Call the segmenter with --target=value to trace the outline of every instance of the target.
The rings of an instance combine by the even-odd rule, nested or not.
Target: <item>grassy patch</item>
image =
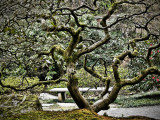
[[[123,107],[138,107],[143,106],[156,105],[160,105],[160,92],[155,92],[151,93],[139,94],[128,96],[122,96],[118,97],[114,103],[117,104],[121,105]]]
[[[160,99],[145,99],[147,98],[140,99],[129,98],[125,99],[115,99],[117,100],[113,103],[121,105],[121,107],[137,107],[144,106],[155,105],[159,105],[160,103]]]

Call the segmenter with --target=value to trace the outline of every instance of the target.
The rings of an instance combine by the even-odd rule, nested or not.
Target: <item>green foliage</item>
[[[143,57],[147,57],[146,56],[148,52],[148,48],[154,46],[157,41],[158,40],[147,40],[143,43],[141,43],[137,44],[139,48],[139,52],[140,56],[139,54],[140,57],[132,59],[131,64],[129,64],[129,68],[128,69],[129,73],[128,77],[131,78],[141,73],[138,73],[143,69],[148,67],[146,63],[145,65],[145,61]],[[160,86],[160,85],[159,81],[160,77],[156,75],[150,75],[145,78],[144,79],[144,80],[139,83],[135,85],[130,87],[130,90],[133,90],[138,92],[143,91],[145,92],[150,90],[159,88]],[[160,52],[159,48],[152,50],[151,54],[150,59],[153,65],[154,65],[160,68]]]
[[[160,77],[156,75],[151,75],[147,76],[147,77],[143,79],[144,80],[139,83],[130,87],[129,90],[135,91],[138,92],[144,91],[144,92],[152,90],[156,90],[157,88],[157,91],[160,87]]]
[[[109,66],[110,66],[114,57],[122,53],[123,52],[128,50],[128,39],[125,38],[122,33],[119,29],[115,29],[111,31],[111,40],[106,44],[105,44],[98,49],[95,50],[91,53],[90,54],[91,59],[88,60],[88,62],[90,65],[94,64],[94,62],[99,58],[103,58],[106,62],[108,67]],[[90,30],[92,31],[87,31],[86,34],[87,34],[89,38],[87,39],[91,39],[95,40],[95,42],[104,38],[105,33],[99,30]],[[90,25],[92,23],[91,21]],[[91,46],[91,43],[90,44]]]
[[[121,105],[121,107],[128,107],[126,108],[131,107],[136,107],[147,106],[152,105],[150,106],[155,105],[159,105],[160,101],[159,99],[146,99],[142,98],[144,99],[118,99],[113,103]]]

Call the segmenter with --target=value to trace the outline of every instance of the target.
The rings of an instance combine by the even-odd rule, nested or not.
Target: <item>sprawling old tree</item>
[[[96,112],[107,108],[110,103],[114,102],[118,94],[122,87],[139,83],[147,76],[153,74],[160,76],[159,50],[160,46],[159,38],[160,34],[160,4],[159,0],[109,0],[28,0],[0,0],[0,61],[1,65],[0,80],[0,86],[12,89],[16,91],[24,91],[39,85],[46,84],[55,84],[63,81],[67,82],[67,87],[71,96],[79,108],[84,108],[92,110]],[[99,79],[105,88],[99,100],[91,105],[88,102],[79,91],[79,79],[77,76],[76,72],[81,66],[90,74],[94,77]],[[4,84],[5,78],[10,74],[19,76],[23,76],[22,82],[25,77],[33,77],[38,76],[40,80],[39,82],[25,87],[20,87],[20,83],[16,86],[8,84]],[[94,69],[98,61],[103,61],[105,70],[104,74],[101,74]],[[119,67],[125,67],[128,66],[128,75],[121,77]],[[107,72],[107,68],[109,68],[112,67],[113,76]],[[112,81],[113,89],[109,94],[108,90]],[[41,81],[46,79],[47,73],[51,73],[46,81]],[[62,76],[67,75],[67,79]],[[108,59],[111,61],[107,64]],[[55,72],[48,72],[51,70]]]

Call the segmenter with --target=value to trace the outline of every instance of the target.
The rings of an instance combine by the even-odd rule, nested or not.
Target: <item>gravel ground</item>
[[[110,109],[106,111],[106,110],[101,111],[97,114],[102,115],[107,114],[108,116],[117,117],[121,117],[136,116],[143,116],[156,119],[159,120],[160,120],[160,105],[156,106],[149,106],[134,108],[110,108]]]

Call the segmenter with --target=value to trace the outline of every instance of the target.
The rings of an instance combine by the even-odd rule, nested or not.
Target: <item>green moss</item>
[[[68,112],[58,112],[42,111],[32,112],[17,116],[8,117],[3,119],[4,120],[151,120],[151,119],[143,117],[137,117],[133,116],[135,117],[121,118],[116,118],[104,116],[100,116],[95,113],[85,109],[80,109],[82,110],[75,110]]]
[[[64,53],[64,51],[60,45],[55,45],[56,49],[56,52],[61,55],[65,54]]]
[[[138,49],[135,49],[133,53],[131,54],[134,56],[138,56]]]
[[[114,2],[116,3],[114,3],[111,5],[112,9],[116,9],[114,8],[116,7],[118,3]]]
[[[115,56],[114,61],[115,64],[120,64],[120,62],[119,58],[116,58]]]
[[[65,62],[68,64],[72,62],[75,63],[77,60],[77,54],[73,54],[72,56],[68,56],[67,53],[64,57]]]
[[[4,120],[101,120],[104,118],[101,116],[99,116],[95,113],[85,109],[80,109],[82,110],[75,110],[68,112],[54,112],[44,111],[40,111],[32,112],[17,116],[15,116],[4,118]]]
[[[4,95],[0,97],[0,115],[5,116],[9,116],[16,115],[27,112],[31,111],[42,110],[42,108],[37,96],[35,95],[22,95],[17,94],[13,95]]]

